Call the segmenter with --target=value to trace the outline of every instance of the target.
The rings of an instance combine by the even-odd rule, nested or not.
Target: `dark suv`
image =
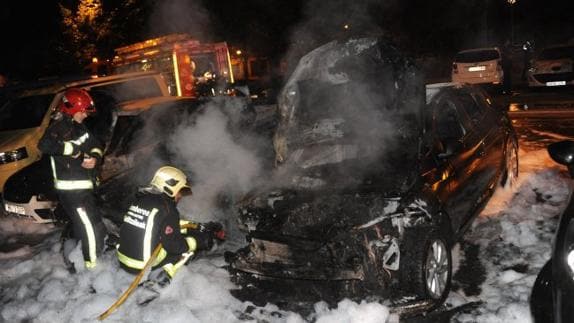
[[[335,301],[345,297],[375,296],[394,299],[407,295],[408,308],[429,309],[443,302],[449,292],[452,270],[451,247],[464,232],[498,186],[513,182],[518,173],[517,138],[506,113],[493,107],[485,93],[477,87],[449,83],[427,86],[426,92],[417,68],[391,45],[380,39],[363,38],[329,43],[305,55],[283,89],[279,98],[280,121],[274,140],[277,169],[272,183],[242,200],[239,212],[241,226],[248,234],[249,245],[228,256],[233,278],[244,287],[234,293],[243,298],[269,297],[274,293],[282,299]]]

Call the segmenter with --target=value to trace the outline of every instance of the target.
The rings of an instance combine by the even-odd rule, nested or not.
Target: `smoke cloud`
[[[213,210],[221,207],[222,199],[232,199],[236,196],[240,196],[253,189],[258,182],[262,171],[262,162],[256,152],[256,148],[252,144],[256,138],[251,138],[241,133],[241,129],[231,130],[238,125],[237,114],[243,109],[242,104],[233,98],[219,98],[205,105],[205,111],[192,122],[185,122],[177,128],[171,140],[170,149],[177,154],[178,163],[185,164],[192,173],[193,197],[182,200],[182,208],[191,211],[193,218],[199,220],[203,217],[211,218]]]
[[[201,4],[198,0],[163,0],[157,1],[150,17],[149,23],[150,34],[155,35],[164,35],[174,33],[189,33],[193,38],[201,40],[210,39],[212,34],[211,21],[209,14],[205,8]]]
[[[369,10],[373,1],[369,0],[363,1],[336,0],[331,1],[312,0],[307,2],[303,11],[304,16],[300,23],[291,29],[290,46],[284,58],[290,67],[294,68],[301,57],[312,49],[317,47],[334,39],[340,39],[359,34],[363,36],[380,34],[383,31],[377,25],[370,14]]]

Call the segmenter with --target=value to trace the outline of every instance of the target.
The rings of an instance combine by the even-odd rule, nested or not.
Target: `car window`
[[[115,100],[119,103],[155,97],[163,96],[160,86],[154,77],[149,77],[145,78],[141,78],[123,81],[116,83],[101,85],[97,85],[91,88],[92,90],[96,90],[100,92],[106,92],[113,96]]]
[[[85,125],[96,138],[106,147],[111,138],[113,129],[117,118],[116,113],[118,107],[114,97],[104,92],[97,91],[92,89],[89,94],[92,98],[96,109],[96,113],[92,115],[85,120]]]
[[[23,129],[38,127],[41,124],[43,119],[47,112],[54,97],[54,94],[49,94],[45,95],[27,96],[7,101],[0,109],[0,131]]]
[[[483,113],[486,113],[491,106],[488,98],[484,93],[480,92],[472,92],[471,95],[474,99]]]
[[[461,122],[455,106],[452,101],[444,101],[435,106],[435,130],[439,140],[442,141],[456,140],[461,139],[465,135],[466,131]]]
[[[574,59],[574,46],[570,46],[568,47],[561,47],[549,48],[545,49],[540,53],[539,58],[539,59],[543,60],[547,60],[562,59],[567,58]]]
[[[119,116],[117,119],[110,142],[107,153],[113,155],[122,155],[128,153],[134,144],[136,140],[135,135],[140,128],[143,127],[143,121],[137,116]]]
[[[460,102],[464,111],[465,111],[469,118],[475,123],[481,120],[481,116],[484,111],[477,103],[475,99],[468,93],[457,93],[457,98]]]
[[[466,63],[479,62],[493,60],[500,59],[500,55],[498,51],[493,49],[488,49],[486,50],[473,51],[465,52],[459,52],[455,58],[455,62]]]

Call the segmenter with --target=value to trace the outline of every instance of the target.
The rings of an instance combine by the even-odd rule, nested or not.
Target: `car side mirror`
[[[442,159],[447,158],[455,154],[461,150],[462,148],[462,142],[456,139],[449,139],[451,138],[442,140],[442,152],[438,153],[438,157]]]
[[[550,144],[547,149],[551,158],[556,162],[562,165],[567,166],[570,174],[570,176],[574,178],[574,141],[562,141]]]

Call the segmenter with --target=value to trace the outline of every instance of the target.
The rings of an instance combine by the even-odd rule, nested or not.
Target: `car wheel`
[[[518,145],[516,139],[511,138],[506,142],[505,153],[505,158],[504,171],[502,176],[501,185],[506,188],[510,188],[515,185],[518,177],[518,169],[519,165],[518,156]]]
[[[427,227],[423,228],[412,229],[405,233],[400,262],[401,280],[401,289],[408,294],[414,294],[419,297],[424,299],[428,299],[434,302],[436,306],[440,305],[446,298],[450,290],[452,273],[452,260],[450,247],[445,237],[436,230],[431,230]]]

